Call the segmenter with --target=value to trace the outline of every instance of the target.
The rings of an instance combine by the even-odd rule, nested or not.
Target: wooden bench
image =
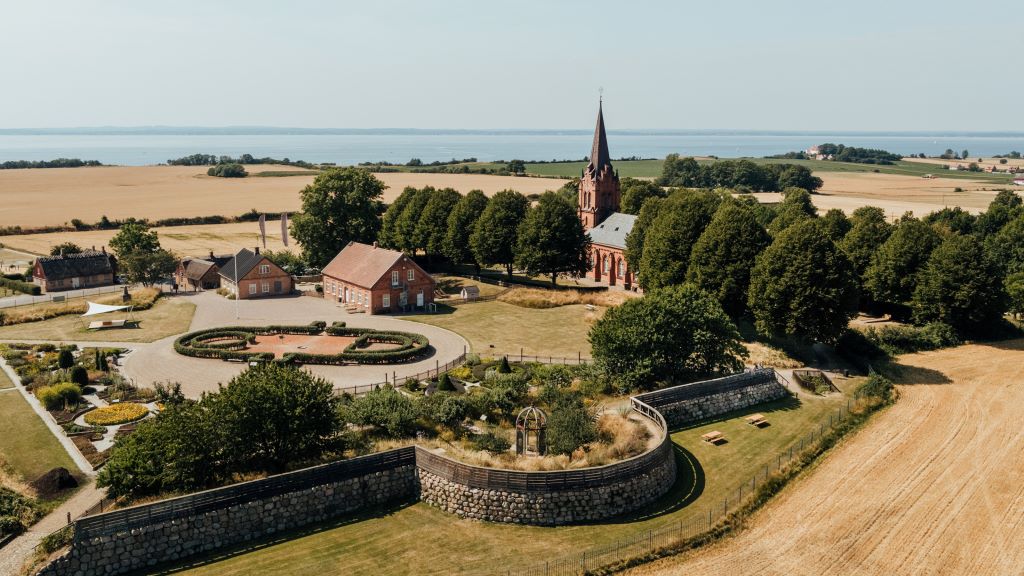
[[[767,424],[767,420],[763,414],[758,413],[745,418],[746,422],[751,425],[756,427],[760,427],[765,424]]]
[[[109,320],[105,321],[94,321],[89,324],[87,329],[91,330],[115,327],[123,327],[127,324],[125,320],[114,320],[112,321]]]
[[[702,440],[706,442],[714,444],[724,439],[723,434],[719,431],[711,431],[701,436]]]

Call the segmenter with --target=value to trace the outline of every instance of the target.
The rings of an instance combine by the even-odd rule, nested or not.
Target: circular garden
[[[428,355],[431,350],[428,338],[415,333],[347,327],[344,322],[336,322],[328,326],[323,320],[306,325],[289,326],[277,325],[257,327],[227,327],[195,331],[179,337],[174,344],[175,351],[183,355],[200,358],[214,358],[230,361],[261,362],[278,362],[288,364],[314,364],[333,365],[356,364],[389,364],[413,361]]]

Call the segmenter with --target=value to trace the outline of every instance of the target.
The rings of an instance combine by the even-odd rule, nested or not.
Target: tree
[[[865,273],[865,285],[876,300],[887,303],[891,311],[899,317],[909,317],[909,304],[918,282],[918,276],[933,251],[941,241],[941,237],[932,226],[912,217],[903,217],[887,240],[879,247]]]
[[[852,227],[838,244],[849,259],[855,271],[859,286],[865,287],[865,273],[879,247],[887,240],[892,231],[892,227],[886,222],[884,209],[871,206],[864,206],[855,210],[851,218]],[[870,291],[862,291],[862,295],[866,298],[870,295]]]
[[[735,202],[724,202],[692,249],[686,280],[715,296],[726,312],[735,319],[747,310],[747,295],[750,279],[750,271],[754,266],[757,256],[770,242],[770,237],[762,226],[757,222],[752,210]]]
[[[951,208],[944,208],[926,215],[923,220],[927,223],[937,225],[957,234],[965,235],[973,233],[976,220],[975,216],[958,206]]]
[[[167,277],[174,272],[177,266],[178,258],[172,253],[162,248],[151,252],[140,251],[133,251],[121,257],[118,262],[120,273],[131,283],[140,283],[149,286]]]
[[[462,198],[461,194],[452,188],[444,188],[433,193],[424,207],[419,219],[415,233],[428,258],[442,254],[444,241],[448,230],[448,219],[455,207]]]
[[[1007,224],[994,236],[989,244],[991,254],[996,262],[1009,274],[1024,272],[1024,214],[1021,214]]]
[[[117,233],[113,236],[109,242],[110,247],[119,260],[125,258],[128,254],[137,252],[148,253],[154,252],[160,249],[159,239],[156,231],[152,231],[143,223],[135,221],[128,221],[122,225]]]
[[[525,162],[522,160],[518,160],[514,159],[506,165],[506,170],[511,173],[517,175],[526,173]]]
[[[515,248],[517,244],[518,227],[525,217],[530,205],[529,200],[519,193],[511,190],[506,190],[497,193],[491,198],[476,224],[470,242],[477,262],[483,265],[504,265],[510,280],[512,277],[512,267],[515,260]]]
[[[89,380],[88,373],[85,367],[81,366],[75,366],[70,369],[69,381],[77,385],[81,388],[83,388],[89,385]]]
[[[103,372],[109,372],[109,367],[106,354],[103,349],[97,348],[95,351],[94,362],[96,370]]]
[[[983,335],[994,327],[1006,310],[1007,301],[1001,268],[989,257],[978,239],[972,236],[953,235],[945,239],[932,253],[920,275],[920,280],[915,290],[912,302],[915,321],[920,323],[941,322],[948,324],[962,334],[971,335]]]
[[[1024,209],[1021,197],[1016,193],[1010,190],[1001,190],[990,204],[985,212],[979,215],[975,221],[974,232],[986,240],[995,235],[1010,222],[1020,215],[1024,215]]]
[[[306,186],[301,192],[302,212],[293,217],[291,223],[291,234],[302,247],[303,259],[314,267],[322,268],[351,241],[370,243],[376,239],[381,226],[380,216],[383,211],[382,196],[384,184],[367,171],[354,168],[331,168],[318,174],[311,185]]]
[[[621,201],[620,211],[627,214],[638,215],[645,201],[651,198],[663,198],[668,195],[664,189],[650,181],[626,177],[620,181]]]
[[[967,159],[969,154],[969,153],[968,149],[964,149],[961,154],[961,158],[963,159]]]
[[[212,403],[212,414],[223,434],[230,438],[239,440],[224,447],[234,470],[257,470],[280,471],[285,469],[289,463],[317,459],[332,446],[332,438],[337,428],[337,400],[330,382],[298,368],[274,363],[264,363],[248,369],[232,379],[226,386],[222,387]]]
[[[617,307],[609,309],[593,326],[588,335],[596,362],[624,389],[650,389],[662,382],[673,383],[705,375],[734,372],[742,368],[742,359],[746,354],[736,327],[713,296],[690,284],[648,291],[643,298],[629,300]]]
[[[833,208],[828,210],[821,220],[821,224],[823,225],[825,232],[833,242],[839,243],[851,229],[852,225],[849,219],[841,209]]]
[[[795,224],[782,232],[758,258],[752,273],[748,300],[758,331],[767,334],[783,334],[827,342],[836,341],[856,312],[858,298],[856,278],[849,260],[824,233],[817,221],[807,220]]]
[[[83,251],[80,246],[70,241],[68,241],[52,246],[50,250],[50,256],[77,254]]]
[[[352,400],[346,411],[353,423],[357,424],[374,426],[381,430],[388,437],[396,438],[410,435],[414,430],[419,411],[411,399],[389,386],[384,386]]]
[[[66,369],[70,368],[75,365],[74,357],[70,349],[62,348],[59,353],[57,359],[58,367],[62,369]]]
[[[630,264],[637,282],[642,286],[641,273],[641,266],[646,233],[657,216],[664,202],[663,198],[652,198],[644,203],[635,221],[632,229],[625,239],[626,248],[625,255],[626,259]]]
[[[393,249],[399,249],[401,247],[397,228],[399,220],[404,209],[415,195],[418,189],[408,186],[403,191],[387,208],[382,218],[381,228],[378,234],[378,242],[380,246]]]
[[[443,245],[443,254],[454,263],[471,263],[475,265],[477,274],[480,274],[480,264],[476,259],[471,247],[470,238],[477,222],[488,204],[488,199],[481,190],[472,190],[461,198],[452,210],[448,218]]]
[[[555,286],[558,273],[565,273],[575,277],[584,275],[587,271],[591,244],[574,206],[553,192],[545,192],[540,198],[536,205],[530,209],[518,229],[515,264],[529,275],[548,274]]]
[[[249,174],[242,165],[237,163],[227,163],[215,165],[207,170],[207,175],[216,177],[231,178],[241,178],[245,177]]]
[[[777,236],[789,227],[798,222],[817,217],[817,209],[813,204],[809,192],[799,188],[788,188],[782,192],[783,199],[778,207],[776,215],[767,228],[773,236]]]
[[[407,253],[412,254],[424,246],[417,234],[420,219],[426,206],[437,189],[427,186],[416,191],[409,201],[404,207],[396,223],[395,236],[398,248]]]
[[[1019,317],[1020,315],[1024,314],[1024,272],[1018,272],[1008,276],[1005,281],[1005,287],[1008,297],[1008,311]]]
[[[428,419],[449,429],[457,434],[461,433],[461,424],[468,414],[468,405],[461,397],[449,391],[443,391],[439,388],[437,392],[425,397],[420,400],[421,411]]]
[[[706,191],[686,191],[673,194],[661,206],[656,217],[645,234],[642,259],[639,267],[644,272],[640,280],[644,290],[654,289],[681,283],[685,280],[692,248],[711,220],[721,201],[720,195]]]
[[[582,446],[596,440],[598,436],[593,414],[586,407],[578,394],[567,394],[562,397],[551,409],[548,415],[546,433],[547,453],[569,455]]]

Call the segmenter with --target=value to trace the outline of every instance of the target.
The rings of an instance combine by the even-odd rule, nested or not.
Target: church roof
[[[595,174],[600,173],[606,165],[610,168],[611,164],[610,156],[605,128],[603,118],[603,105],[599,102],[599,109],[590,158],[587,168],[587,172]]]
[[[593,244],[625,249],[626,246],[625,241],[626,236],[630,233],[638,216],[618,212],[614,212],[603,221],[587,232],[590,237]]]

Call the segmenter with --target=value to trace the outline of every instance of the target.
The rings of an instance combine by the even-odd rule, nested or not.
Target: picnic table
[[[701,436],[702,440],[706,442],[713,444],[725,438],[720,431],[711,431]]]
[[[762,414],[758,413],[759,414],[754,414],[747,417],[746,418],[747,423],[755,427],[759,427],[767,423],[766,417]]]
[[[124,327],[126,323],[126,320],[109,320],[105,321],[94,321],[89,324],[87,328],[90,330],[107,328],[116,327]]]

